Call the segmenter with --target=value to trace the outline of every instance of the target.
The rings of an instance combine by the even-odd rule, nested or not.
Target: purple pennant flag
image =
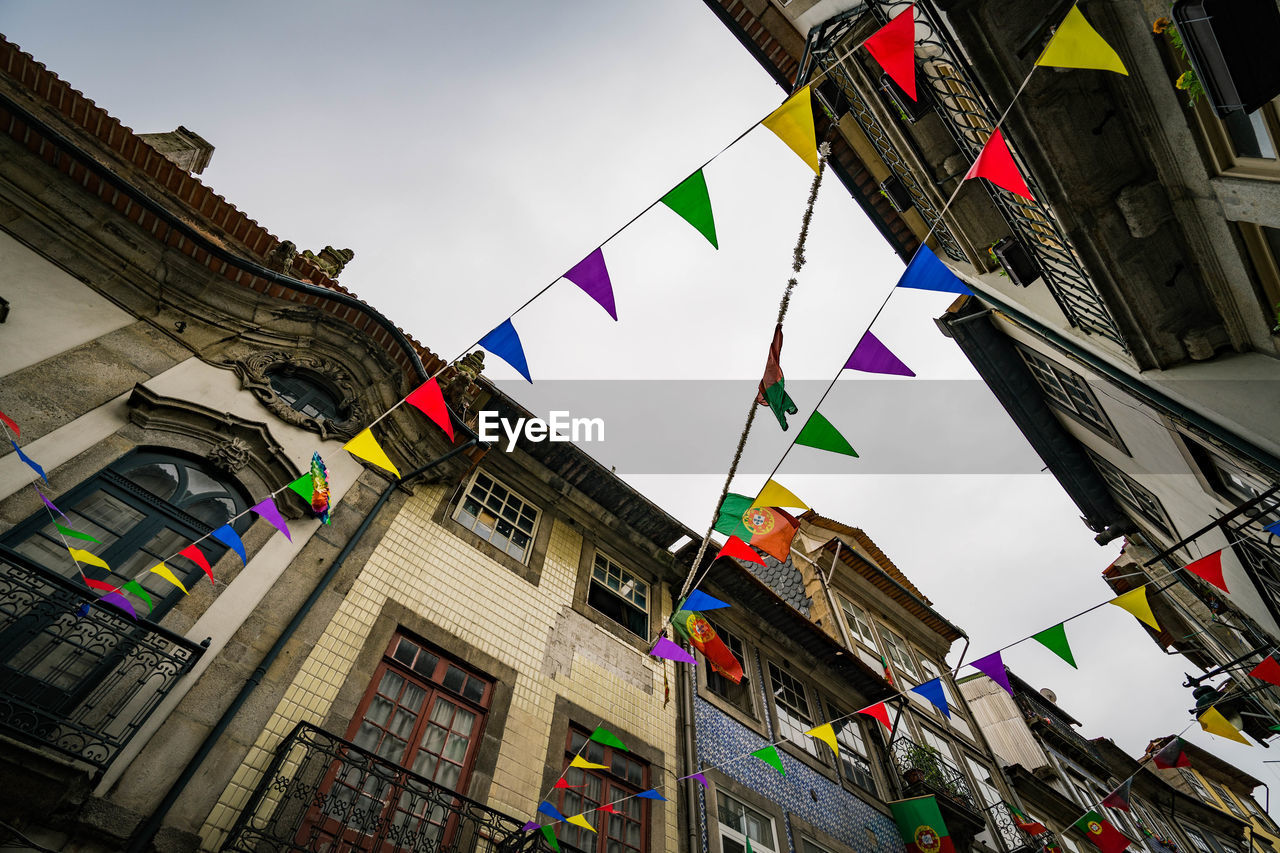
[[[694,779],[700,783],[705,790],[709,787],[708,783],[703,773],[696,773],[684,778],[689,778]]]
[[[666,637],[660,637],[651,651],[651,656],[696,665],[696,660],[678,645]]]
[[[67,521],[71,520],[37,488],[36,490],[40,497],[44,505]]]
[[[602,248],[598,248],[562,276],[578,286],[602,306],[616,322],[617,316],[612,286],[603,255]]]
[[[480,346],[501,358],[513,367],[528,381],[532,383],[531,377],[521,342],[517,332],[510,318],[509,318],[486,335],[478,342]]]
[[[272,498],[268,497],[250,509],[275,527],[291,542],[291,536],[284,520]]]
[[[20,460],[26,464],[39,475],[41,479],[47,483],[47,478],[42,467],[32,459],[26,455],[18,445],[11,438],[10,442],[17,454]]]
[[[877,338],[868,330],[860,340],[843,368],[872,373],[889,374],[913,377],[917,375],[900,360]]]
[[[529,821],[522,827],[522,831],[526,832],[534,829],[538,829],[540,826],[537,822],[533,821]]]
[[[121,594],[117,592],[110,592],[105,594],[98,599],[99,602],[110,604],[126,612],[132,618],[136,621],[137,617],[136,612],[130,602]]]
[[[977,660],[971,662],[971,665],[989,677],[1011,695],[1013,693],[1000,652],[997,651]]]

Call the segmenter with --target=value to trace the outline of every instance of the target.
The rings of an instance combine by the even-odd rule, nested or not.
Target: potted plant
[[[904,776],[908,784],[919,784],[926,781],[935,783],[935,787],[941,787],[938,783],[942,780],[941,764],[943,760],[941,752],[932,746],[913,742],[908,744],[904,756],[907,766],[904,772]]]

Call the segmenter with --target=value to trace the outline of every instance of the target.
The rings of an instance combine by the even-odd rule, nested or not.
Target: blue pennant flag
[[[41,479],[48,483],[47,478],[42,467],[32,459],[26,455],[18,445],[11,439],[11,444],[20,459],[39,475]]]
[[[509,318],[481,339],[479,345],[493,354],[501,358],[513,367],[528,381],[532,383],[531,377],[520,339],[517,332]]]
[[[211,534],[209,534],[236,552],[242,561],[242,564],[247,563],[247,556],[245,548],[239,536],[230,525],[226,524],[212,531]]]
[[[1264,526],[1263,530],[1272,535],[1280,536],[1280,521]]]
[[[918,289],[941,292],[972,295],[972,291],[949,269],[937,257],[928,247],[922,244],[897,283],[897,287]]]
[[[699,590],[693,590],[688,596],[681,607],[676,609],[697,612],[729,607],[730,605]]]
[[[635,795],[635,797],[655,800],[666,801],[666,799],[654,789],[650,789],[639,793]]]
[[[950,714],[945,690],[941,678],[936,678],[911,688],[911,691],[925,698],[942,711],[945,717],[950,718]]]
[[[544,801],[539,804],[538,812],[545,814],[558,821],[564,821],[566,820],[565,816],[558,811],[555,807],[548,802]]]

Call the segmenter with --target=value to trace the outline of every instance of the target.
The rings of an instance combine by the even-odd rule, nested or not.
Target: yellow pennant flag
[[[809,509],[809,507],[790,491],[773,480],[769,480],[763,488],[751,507],[771,507]]]
[[[811,729],[805,733],[827,744],[833,752],[838,757],[839,752],[837,740],[833,727],[830,723],[826,723]]]
[[[762,121],[763,125],[771,131],[809,165],[815,173],[819,171],[819,164],[810,90],[807,85],[794,94],[772,113]]]
[[[189,594],[185,587],[165,564],[162,562],[150,569],[150,572],[158,575],[177,587],[182,590],[184,594]]]
[[[586,829],[592,832],[597,832],[597,830],[588,822],[583,814],[579,814],[566,818],[566,822]]]
[[[370,430],[366,428],[344,445],[343,449],[360,459],[367,461],[392,473],[398,478],[400,477],[398,470],[377,442]]]
[[[593,769],[609,769],[607,765],[590,762],[580,756],[575,756],[571,762],[570,767],[574,768]]]
[[[1113,599],[1109,602],[1127,611],[1140,621],[1157,631],[1161,629],[1154,616],[1147,599],[1147,591],[1145,586],[1140,586]]]
[[[1253,746],[1241,733],[1238,729],[1229,722],[1216,708],[1212,706],[1198,717],[1202,729],[1214,735],[1242,743],[1248,746]]]
[[[1042,66],[1102,70],[1112,71],[1127,76],[1127,71],[1117,53],[1094,29],[1074,4],[1035,64]]]
[[[108,564],[100,558],[93,554],[85,550],[76,548],[67,548],[71,555],[77,562],[100,567],[110,572],[111,570]]]

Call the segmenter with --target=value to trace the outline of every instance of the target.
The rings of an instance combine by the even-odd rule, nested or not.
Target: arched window
[[[129,454],[54,501],[69,516],[69,527],[99,539],[98,543],[67,539],[71,547],[81,547],[99,557],[113,569],[110,574],[96,567],[82,566],[87,575],[119,586],[134,578],[151,594],[154,609],[149,618],[157,621],[183,593],[149,569],[228,521],[240,533],[253,522],[249,515],[240,515],[250,504],[237,482],[195,460],[166,452],[140,451]],[[44,508],[3,536],[3,543],[51,571],[70,578],[78,575],[61,536]],[[203,571],[181,556],[166,564],[188,589],[204,577]],[[217,540],[206,538],[199,546],[212,564],[227,551]],[[140,615],[148,612],[144,601],[135,601]]]
[[[268,382],[277,396],[295,410],[311,418],[333,421],[340,421],[345,419],[340,403],[340,397],[324,383],[308,372],[284,368],[273,370],[267,373]]]

